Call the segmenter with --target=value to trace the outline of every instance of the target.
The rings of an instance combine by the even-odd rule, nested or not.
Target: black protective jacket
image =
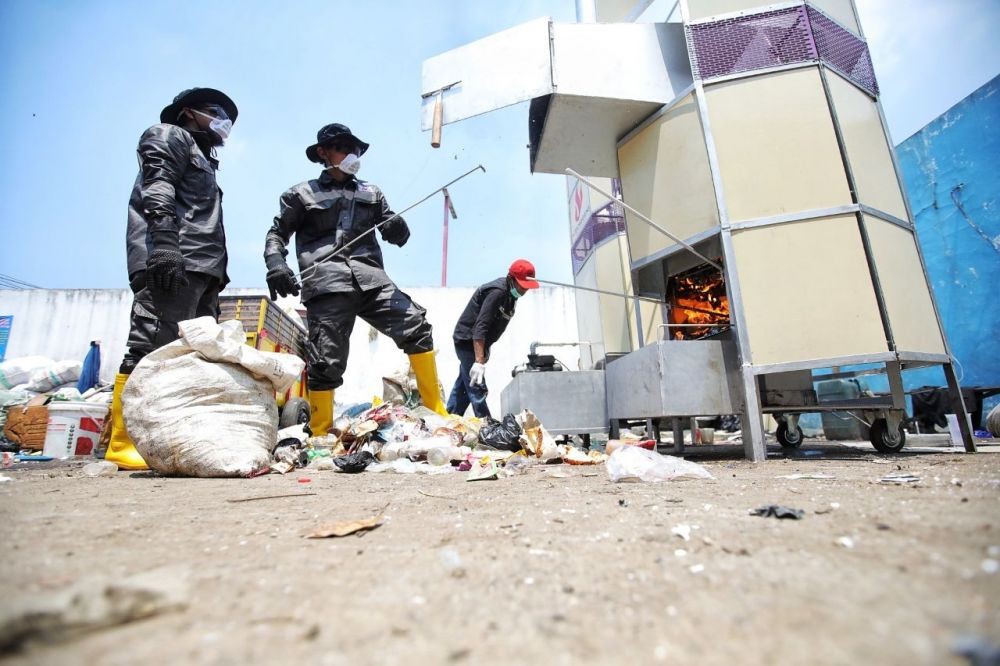
[[[344,255],[322,261],[327,257],[361,234],[394,215],[378,186],[352,177],[339,184],[325,170],[320,177],[294,186],[281,195],[279,212],[266,236],[264,255],[266,263],[279,256],[284,261],[291,236],[295,234],[296,250],[302,287],[301,299],[305,303],[322,294],[350,292],[360,288],[364,291],[393,283],[385,272],[381,249],[373,232],[349,248]],[[408,240],[410,233],[405,221],[399,217],[380,228],[384,241],[401,246]]]
[[[206,156],[191,133],[176,125],[160,123],[148,128],[140,138],[137,153],[140,167],[129,202],[126,244],[128,274],[130,278],[145,269],[148,256],[152,249],[151,232],[155,230],[172,230],[178,232],[180,249],[184,257],[186,271],[206,274],[217,278],[222,286],[228,283],[226,247],[222,208],[222,193],[215,180],[218,162]]]
[[[508,277],[503,277],[482,285],[477,288],[461,315],[454,330],[453,339],[458,344],[471,344],[473,339],[481,339],[485,341],[487,355],[492,344],[496,342],[506,329],[515,311],[516,299],[511,295]]]

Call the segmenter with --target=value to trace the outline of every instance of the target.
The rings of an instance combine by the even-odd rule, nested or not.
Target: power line
[[[43,287],[26,282],[5,274],[0,273],[0,287],[10,289],[40,289]]]

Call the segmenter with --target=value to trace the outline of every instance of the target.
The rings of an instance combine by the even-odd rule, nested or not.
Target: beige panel
[[[758,0],[687,0],[691,21],[729,13],[762,8],[775,3]]]
[[[809,0],[810,4],[819,9],[845,27],[860,35],[859,25],[856,16],[852,0]]]
[[[887,345],[856,219],[852,214],[787,224],[753,228],[733,233],[733,244],[753,362],[757,365],[887,352]]]
[[[624,298],[600,293],[598,297],[599,305],[599,315],[602,325],[603,338],[605,349],[608,353],[615,352],[627,352],[633,349],[632,342],[633,326],[628,315],[629,309]],[[620,237],[605,242],[596,249],[594,254],[597,288],[618,293],[624,293],[622,254],[621,250],[624,240]]]
[[[659,339],[660,332],[659,325],[664,322],[662,306],[648,301],[638,301],[639,307],[639,313],[642,330],[643,345]],[[639,337],[636,331],[635,300],[630,298],[626,303],[626,313],[627,321],[630,331],[630,338],[633,350],[640,348]],[[629,294],[634,293],[632,275],[629,270],[623,270],[623,282],[624,288],[622,293]],[[625,267],[629,266],[628,245],[623,240],[620,244],[621,265]]]
[[[857,188],[859,202],[906,220],[907,213],[887,140],[875,101],[864,92],[829,69],[827,78]]]
[[[602,345],[591,348],[585,347],[580,350],[581,369],[591,369],[595,360],[604,356],[603,339],[603,332],[600,317],[600,305],[598,294],[578,289],[575,293],[576,312],[579,340],[600,343]],[[574,278],[574,283],[580,286],[597,288],[596,271],[596,261],[592,255],[583,265]]]
[[[706,86],[708,110],[720,168],[724,195],[730,220],[736,221],[850,204],[852,201],[818,67],[800,69]]]
[[[945,350],[926,279],[921,266],[914,236],[911,232],[896,225],[865,215],[865,221],[897,350],[901,351],[945,354]]]
[[[596,14],[598,23],[604,23],[623,22],[635,8],[639,4],[639,0],[595,0]]]
[[[618,156],[624,201],[679,237],[687,238],[718,225],[718,213],[701,123],[693,95],[689,95],[650,125],[619,147]],[[630,213],[626,213],[629,241],[633,261],[637,261],[675,243],[669,238]]]

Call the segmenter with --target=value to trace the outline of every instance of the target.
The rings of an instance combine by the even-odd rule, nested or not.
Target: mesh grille
[[[867,44],[861,39],[836,23],[817,10],[810,7],[807,12],[813,32],[818,53],[820,57],[827,65],[841,73],[872,94],[877,96],[879,92]]]
[[[706,79],[783,65],[816,60],[817,56],[804,7],[800,6],[712,22],[687,26],[689,50],[696,78]]]
[[[814,8],[803,5],[793,7],[686,26],[689,53],[695,78],[704,80],[785,65],[821,60],[875,96],[879,94],[867,43]]]

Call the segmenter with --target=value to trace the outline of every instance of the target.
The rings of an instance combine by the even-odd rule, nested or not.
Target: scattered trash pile
[[[57,361],[41,356],[19,357],[0,363],[0,448],[6,465],[23,460],[48,460],[55,456],[91,455],[97,446],[111,396],[111,386],[99,384],[90,369],[94,362],[89,354],[85,362],[67,360]],[[99,368],[99,354],[96,363]]]
[[[378,401],[348,407],[334,422],[331,432],[323,437],[311,437],[303,425],[280,430],[274,453],[274,462],[261,472],[285,473],[303,467],[347,473],[374,472],[391,472],[405,474],[432,474],[467,472],[467,481],[490,480],[526,473],[533,465],[564,463],[576,465],[596,465],[604,462],[609,457],[596,451],[586,452],[571,445],[558,443],[530,410],[506,415],[501,421],[452,415],[444,417],[422,406],[411,408],[403,404]]]
[[[297,468],[338,471],[343,473],[390,472],[405,474],[442,474],[465,472],[467,481],[493,480],[525,474],[535,466],[556,464],[581,465],[605,464],[610,478],[615,482],[656,482],[687,478],[712,479],[711,473],[699,465],[679,458],[654,453],[652,440],[633,438],[609,441],[606,453],[582,450],[568,443],[557,443],[531,410],[505,415],[502,420],[441,416],[422,406],[411,409],[401,404],[378,401],[349,407],[334,423],[332,431],[324,437],[311,437],[303,425],[279,431],[273,463],[257,473],[287,473]]]

